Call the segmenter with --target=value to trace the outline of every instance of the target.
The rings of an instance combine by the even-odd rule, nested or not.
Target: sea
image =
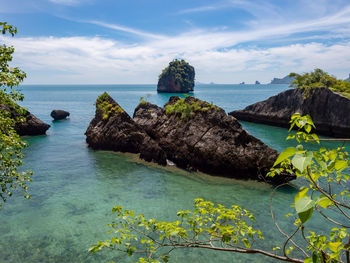
[[[279,225],[287,233],[291,233],[294,229],[290,219],[283,217],[286,213],[295,211],[290,206],[294,199],[299,182],[295,182],[274,192],[273,187],[264,183],[216,177],[200,173],[186,171],[173,167],[164,167],[141,161],[134,155],[88,149],[84,134],[95,113],[95,99],[104,92],[108,92],[131,117],[141,97],[160,106],[164,105],[174,93],[157,93],[155,85],[24,85],[19,88],[25,96],[22,105],[43,121],[51,125],[45,136],[23,137],[29,145],[24,152],[23,169],[31,169],[34,173],[33,182],[28,184],[31,197],[28,201],[19,191],[7,200],[0,212],[0,262],[8,263],[65,262],[136,262],[138,257],[130,257],[116,251],[107,250],[91,255],[87,250],[97,242],[112,237],[108,232],[106,225],[113,222],[112,208],[117,205],[144,215],[149,218],[172,221],[177,220],[176,214],[178,210],[193,208],[193,199],[200,198],[227,206],[238,205],[254,213],[256,220],[252,225],[263,232],[265,239],[255,245],[273,252],[272,247],[283,246],[283,238],[272,222],[270,211],[270,201],[272,195],[272,207]],[[191,95],[219,106],[227,112],[243,108],[251,104],[265,99],[289,88],[288,85],[203,85],[195,86],[195,91]],[[262,256],[194,249],[178,249],[171,253],[171,262],[275,262],[275,260]],[[289,132],[282,128],[245,122],[240,122],[245,129],[271,147],[279,151],[296,143],[284,140]],[[71,112],[68,120],[53,121],[49,113],[56,108]],[[314,230],[323,231],[325,222],[315,217],[308,223]],[[337,143],[326,143],[326,147],[336,147]]]

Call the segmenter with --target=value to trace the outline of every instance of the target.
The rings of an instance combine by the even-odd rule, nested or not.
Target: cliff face
[[[130,117],[107,93],[103,93],[96,101],[96,111],[95,116],[90,123],[86,132],[86,141],[91,148],[95,149],[108,150],[133,153],[140,153],[140,157],[148,161],[152,161],[164,165],[166,164],[166,156],[164,152],[153,139],[148,136],[139,125],[134,122]]]
[[[195,72],[194,67],[193,67],[183,60],[175,60],[170,62],[168,67],[165,68],[162,73],[159,77],[157,88],[157,92],[180,93],[185,93],[193,91],[194,86]]]
[[[312,118],[316,126],[316,133],[334,137],[339,137],[350,138],[350,100],[326,88],[317,88],[312,91],[310,95],[306,96],[305,97],[303,89],[291,89],[283,92],[271,97],[264,101],[253,104],[242,110],[234,111],[228,114],[240,120],[267,124],[289,128],[290,117],[297,112],[303,115],[309,114]]]

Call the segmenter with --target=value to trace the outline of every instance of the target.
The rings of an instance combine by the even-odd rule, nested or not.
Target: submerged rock
[[[192,97],[188,97],[184,100],[177,97],[171,97],[169,101],[164,108],[148,103],[143,103],[136,108],[133,117],[134,121],[146,131],[149,136],[153,138],[166,153],[168,159],[175,163],[179,167],[192,170],[196,170],[211,174],[241,179],[251,179],[273,183],[277,183],[289,181],[291,177],[280,176],[274,178],[266,177],[267,173],[272,166],[278,155],[277,151],[270,148],[262,142],[245,131],[234,117],[227,115],[223,109]]]
[[[46,134],[46,132],[50,127],[50,126],[39,119],[28,111],[23,109],[22,107],[21,111],[23,112],[19,113],[14,109],[4,105],[0,105],[0,109],[10,111],[12,118],[24,117],[24,121],[22,122],[17,122],[15,125],[15,129],[17,133],[21,136],[29,136],[42,135]]]
[[[195,71],[193,67],[183,60],[179,60],[175,59],[174,61],[170,62],[168,67],[165,68],[159,77],[157,88],[157,92],[181,93],[192,92],[194,87]]]
[[[91,148],[96,149],[117,151],[121,152],[140,153],[140,158],[141,158],[147,161],[153,161],[163,165],[166,165],[166,156],[164,152],[152,138],[136,123],[133,120],[107,93],[103,93],[96,101],[96,115],[90,123],[86,132],[86,141]]]
[[[260,123],[289,128],[290,117],[297,112],[303,115],[309,114],[312,118],[316,127],[316,133],[334,137],[339,137],[350,138],[350,99],[349,99],[326,88],[315,88],[307,95],[303,89],[298,88],[288,90],[280,93],[265,100],[248,106],[244,109],[231,112],[229,114],[240,120]]]
[[[54,120],[59,120],[66,119],[70,114],[69,112],[62,110],[53,110],[50,115]]]

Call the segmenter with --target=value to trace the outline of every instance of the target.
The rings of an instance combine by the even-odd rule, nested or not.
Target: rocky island
[[[162,72],[159,77],[157,88],[157,92],[178,93],[185,93],[192,92],[194,88],[195,71],[193,66],[189,65],[186,61],[176,59],[169,63],[169,64]]]
[[[272,84],[286,84],[290,85],[293,82],[294,78],[295,77],[291,77],[288,75],[283,78],[275,78],[269,83]]]
[[[106,93],[96,100],[96,116],[91,122],[86,132],[86,140],[90,148],[125,152],[140,153],[140,158],[162,164],[166,164],[166,160],[170,160],[179,167],[189,170],[200,171],[213,175],[217,175],[241,179],[251,179],[273,183],[287,182],[291,177],[282,176],[270,178],[265,176],[278,156],[278,152],[270,148],[256,138],[247,133],[235,118],[226,114],[224,110],[212,104],[190,97],[183,99],[173,95],[163,108],[142,100],[139,106],[135,109],[133,119]]]
[[[240,120],[278,126],[288,128],[290,117],[297,112],[303,115],[309,114],[313,120],[316,126],[316,133],[329,136],[336,137],[350,138],[350,98],[349,94],[350,88],[350,83],[346,83],[331,76],[321,70],[317,69],[314,72],[301,75],[296,74],[296,79],[293,85],[295,88],[280,93],[265,100],[248,106],[244,109],[231,112],[228,114]]]

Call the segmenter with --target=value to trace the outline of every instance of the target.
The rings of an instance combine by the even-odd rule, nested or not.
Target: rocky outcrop
[[[204,102],[192,97],[188,97],[184,100],[177,97],[171,97],[169,101],[164,108],[148,103],[144,103],[138,106],[135,110],[133,118],[135,122],[145,130],[149,136],[153,138],[166,153],[167,158],[182,168],[201,171],[210,174],[242,179],[251,179],[273,183],[278,183],[288,181],[291,177],[282,176],[273,178],[265,176],[278,156],[277,152],[246,132],[235,118],[226,114],[224,110],[211,104]]]
[[[107,93],[103,93],[96,101],[96,111],[94,119],[90,123],[86,132],[86,141],[91,148],[96,149],[108,150],[133,153],[140,153],[140,158],[141,158],[147,161],[152,161],[164,165],[166,164],[166,154],[150,136],[136,123],[131,118]]]
[[[343,81],[345,81],[350,82],[350,75],[349,73],[349,77]]]
[[[165,68],[159,77],[157,88],[157,92],[179,93],[183,93],[192,92],[194,88],[195,71],[193,67],[183,60],[179,60],[175,59],[174,61],[170,62],[168,67]]]
[[[50,115],[54,120],[59,120],[66,119],[70,114],[69,112],[62,110],[53,110]]]
[[[350,101],[349,99],[326,88],[316,88],[311,90],[310,94],[306,94],[304,90],[299,88],[288,90],[271,97],[266,100],[251,105],[242,110],[234,111],[228,114],[240,120],[261,123],[289,128],[290,117],[297,112],[303,115],[309,114],[312,118],[316,126],[316,133],[334,137],[339,137],[350,138]]]
[[[294,77],[289,77],[289,75],[288,75],[283,78],[275,78],[272,80],[270,84],[289,84],[287,85],[291,84],[291,82],[296,78]]]
[[[0,105],[0,109],[9,111],[13,119],[19,119],[17,118],[22,117],[25,119],[22,121],[18,121],[15,125],[15,129],[17,133],[21,136],[27,136],[44,135],[46,132],[50,127],[51,126],[47,124],[42,121],[36,117],[28,111],[21,108],[18,108],[18,110],[15,110],[14,108],[3,105]]]
[[[256,80],[255,82],[255,86],[256,85],[262,84],[260,82]]]

